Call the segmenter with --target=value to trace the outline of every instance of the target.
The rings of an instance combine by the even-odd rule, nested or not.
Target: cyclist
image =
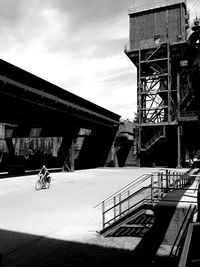
[[[49,172],[45,165],[43,165],[43,166],[39,173],[40,179],[43,185],[44,186],[46,185],[44,184],[48,181],[49,173]]]

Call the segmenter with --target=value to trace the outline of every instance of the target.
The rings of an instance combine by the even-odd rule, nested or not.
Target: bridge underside
[[[46,167],[63,167],[69,170],[74,170],[74,168],[90,168],[104,166],[110,149],[119,125],[119,120],[120,116],[73,94],[2,60],[0,60],[0,121],[1,125],[0,130],[0,149],[1,155],[0,170],[7,170],[11,165],[26,165],[24,169],[39,167],[44,163],[50,165]],[[51,153],[46,153],[46,145],[41,146],[41,142],[50,145]],[[37,144],[37,150],[42,148],[42,153],[36,153],[34,144]],[[30,164],[30,157],[32,160]]]

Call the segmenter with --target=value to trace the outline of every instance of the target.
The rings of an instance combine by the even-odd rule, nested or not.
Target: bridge
[[[118,128],[120,116],[91,102],[84,99],[28,72],[0,59],[0,122],[3,123],[1,137],[1,146],[6,146],[6,150],[9,155],[9,160],[13,162],[13,158],[16,158],[15,148],[13,144],[13,138],[28,138],[51,137],[61,137],[61,142],[56,152],[56,166],[65,166],[72,171],[75,167],[75,161],[77,161],[76,168],[88,168],[97,167],[105,165],[106,159]],[[75,148],[77,140],[81,135],[82,139],[81,149],[77,155]]]

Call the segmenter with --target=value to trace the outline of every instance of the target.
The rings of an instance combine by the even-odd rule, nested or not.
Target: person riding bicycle
[[[46,185],[44,184],[48,181],[49,173],[49,172],[45,165],[43,165],[43,166],[39,173],[40,179],[43,185]]]

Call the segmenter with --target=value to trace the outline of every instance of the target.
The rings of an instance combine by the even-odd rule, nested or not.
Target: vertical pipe
[[[177,119],[179,122],[180,116],[180,75],[178,71],[177,78]]]
[[[177,128],[177,142],[178,140],[177,145],[177,168],[181,168],[181,129],[180,127],[182,126],[178,125]]]
[[[141,149],[141,125],[142,121],[141,104],[141,100],[142,102],[141,97],[141,51],[139,48],[139,58],[138,71],[137,75],[138,73],[137,80],[138,78],[137,85],[137,109],[139,122],[138,131],[138,149],[137,153],[139,152],[140,155]],[[138,158],[138,164],[141,168],[141,158],[142,157]]]
[[[168,60],[167,58],[168,63],[167,61],[168,69],[168,78],[167,76],[168,82],[168,121],[170,124],[171,120],[171,68],[170,53],[170,46],[168,41],[167,46],[167,56]]]

